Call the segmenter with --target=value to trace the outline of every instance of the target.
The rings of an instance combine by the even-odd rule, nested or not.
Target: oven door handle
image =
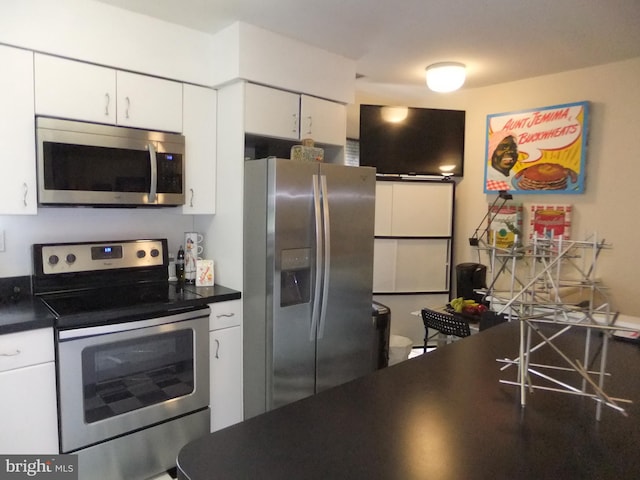
[[[171,314],[164,316],[144,320],[89,327],[85,327],[66,330],[60,330],[58,333],[58,341],[64,341],[73,340],[86,337],[128,331],[188,320],[204,317],[208,317],[210,313],[210,309],[208,306],[201,309],[189,311],[177,314]]]

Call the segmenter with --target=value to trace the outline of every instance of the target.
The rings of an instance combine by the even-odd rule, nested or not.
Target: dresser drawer
[[[0,335],[0,372],[31,365],[54,361],[54,352],[53,329],[48,328],[33,330]]]
[[[209,331],[241,325],[242,317],[242,302],[240,299],[209,304],[211,311],[209,323]]]

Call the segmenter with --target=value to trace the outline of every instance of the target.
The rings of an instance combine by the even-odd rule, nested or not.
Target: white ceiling
[[[464,88],[479,87],[618,61],[640,56],[640,0],[194,0],[98,0],[106,3],[207,32],[214,33],[236,21],[243,21],[356,60],[357,72],[365,77],[360,82],[413,86],[424,85],[424,68],[431,63],[442,61],[464,62],[468,68],[468,80]]]

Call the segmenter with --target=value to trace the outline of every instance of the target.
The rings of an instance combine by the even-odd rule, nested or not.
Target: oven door
[[[208,407],[209,402],[208,327],[209,307],[199,310],[140,321],[60,331],[58,337],[59,404],[60,412],[62,453],[67,453],[133,431]]]

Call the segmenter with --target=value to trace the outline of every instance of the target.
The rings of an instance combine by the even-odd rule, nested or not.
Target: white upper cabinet
[[[145,128],[164,131],[182,132],[182,83],[125,72],[117,71],[117,106],[117,125]]]
[[[299,139],[299,110],[300,96],[296,94],[248,83],[245,90],[245,133],[295,140]]]
[[[47,55],[35,54],[35,114],[101,123],[175,132],[182,132],[182,83],[127,72]]]
[[[320,99],[319,98],[301,95],[300,134],[300,139],[311,138],[316,142],[337,145],[344,145],[346,142],[346,127],[347,117],[345,105]]]
[[[35,53],[35,114],[60,117],[64,118],[110,124],[116,124],[116,71],[112,69]]]
[[[336,145],[344,145],[346,141],[346,107],[341,104],[305,95],[297,94],[255,84],[247,83],[245,91],[245,133],[292,140],[311,138],[317,143]]]
[[[445,182],[414,183],[410,182],[376,182],[376,215],[375,236],[447,237],[452,235],[452,224],[453,206],[452,183]]]
[[[185,165],[185,191],[186,195],[183,213],[190,214],[214,214],[216,197],[216,143],[217,91],[207,88],[184,84],[184,108],[183,131],[186,140]]]
[[[35,131],[33,113],[34,104],[33,87],[33,53],[26,51],[0,45],[0,63],[2,70],[0,77],[0,150],[3,154],[0,158],[0,166],[4,174],[0,180],[0,214],[37,214],[35,143]]]

